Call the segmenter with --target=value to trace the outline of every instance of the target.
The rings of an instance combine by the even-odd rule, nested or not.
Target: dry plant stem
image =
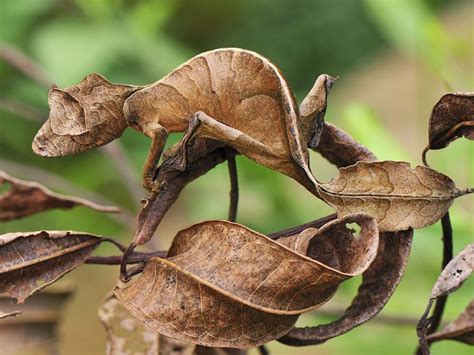
[[[439,328],[448,296],[448,294],[436,299],[433,314],[430,318],[429,321],[423,320],[429,314],[424,314],[422,318],[423,321],[420,320],[420,329],[417,328],[417,332],[420,340],[420,345],[416,352],[418,354],[425,354],[426,349],[423,349],[425,346],[429,348],[429,344],[426,339],[426,336],[435,332]],[[442,230],[443,252],[443,257],[441,270],[443,270],[453,257],[453,235],[449,212],[441,219]],[[432,301],[431,300],[428,309],[431,308]]]
[[[187,184],[205,173],[224,161],[226,157],[225,149],[217,149],[206,156],[195,161],[189,165],[185,171],[172,170],[166,171],[161,174],[156,182],[159,187],[151,195],[145,203],[147,203],[140,214],[146,210],[151,212],[148,219],[153,222],[149,225],[139,226],[137,233],[150,230],[155,231],[161,221],[170,208],[178,198],[181,192]],[[136,247],[138,243],[132,242],[124,254],[121,266],[121,270],[120,279],[126,283],[129,279],[126,268],[128,258]],[[172,184],[168,184],[167,181],[172,181]],[[140,215],[139,216],[139,224],[140,222]]]
[[[416,329],[419,341],[419,347],[416,352],[417,354],[428,355],[430,354],[429,345],[426,338],[426,330],[430,325],[430,320],[428,317],[434,300],[430,299],[426,309],[419,322]]]
[[[297,234],[308,228],[319,228],[331,221],[337,218],[337,214],[333,214],[308,222],[304,224],[283,230],[268,234],[267,236],[272,239],[276,239],[291,236]]]
[[[125,186],[127,187],[131,198],[135,201],[140,201],[143,197],[144,193],[140,187],[141,183],[137,177],[134,173],[134,170],[130,162],[121,145],[118,141],[115,141],[103,147],[103,151],[110,157],[115,167],[119,173]]]
[[[145,262],[152,257],[159,257],[163,258],[166,257],[166,251],[155,251],[157,252],[143,253],[134,253],[130,255],[127,261],[128,264],[135,264]],[[122,256],[92,256],[87,259],[85,263],[89,264],[106,265],[120,265],[122,261]]]
[[[228,164],[228,168],[230,180],[230,200],[228,216],[228,220],[234,222],[236,221],[238,205],[239,193],[238,178],[236,162],[235,158],[236,152],[230,149],[226,149],[226,156]]]
[[[49,89],[52,83],[45,71],[27,56],[19,50],[12,46],[5,43],[0,42],[0,58],[21,72],[28,77],[29,77],[42,86]]]
[[[42,123],[41,116],[44,114],[42,110],[27,105],[22,102],[18,101],[8,98],[4,97],[0,97],[0,110],[19,116],[33,122]]]
[[[48,184],[58,190],[65,191],[74,195],[83,197],[89,200],[96,201],[104,205],[114,205],[114,203],[101,195],[98,195],[90,191],[84,190],[83,188],[73,184],[60,176],[39,168],[28,165],[21,164],[5,160],[0,158],[0,166],[7,170],[15,176],[26,177],[34,176],[36,181]],[[135,217],[130,213],[123,210],[120,214],[106,214],[107,218],[113,219],[113,220],[126,228],[126,230],[130,230],[135,223]]]

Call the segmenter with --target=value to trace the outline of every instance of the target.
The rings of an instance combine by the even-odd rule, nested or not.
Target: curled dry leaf
[[[288,334],[278,340],[285,344],[297,346],[313,345],[323,343],[330,339],[341,335],[366,322],[376,316],[383,308],[390,298],[400,282],[405,270],[411,247],[413,235],[413,230],[394,233],[380,233],[380,241],[377,256],[374,261],[362,276],[363,280],[356,296],[349,307],[340,318],[330,323],[313,327],[297,328],[292,329]]]
[[[11,233],[0,235],[0,295],[16,298],[20,304],[28,297],[54,282],[64,275],[83,263],[102,240],[100,237],[80,232],[66,231],[39,231],[35,232]]]
[[[0,195],[0,221],[7,221],[24,217],[43,211],[56,208],[67,209],[77,206],[83,206],[103,212],[120,212],[119,208],[111,206],[103,206],[87,200],[86,199],[54,193],[44,186],[38,183],[18,179],[11,176],[0,170],[0,186],[10,184],[11,186],[10,190]]]
[[[365,147],[363,146],[347,133],[334,125],[326,122],[321,136],[319,145],[313,148],[327,160],[339,168],[349,166],[361,161],[373,161],[377,160],[374,154]]]
[[[447,146],[454,140],[463,136],[471,140],[474,139],[474,92],[467,92],[465,93],[450,93],[445,95],[438,101],[434,107],[430,118],[429,127],[429,143],[423,152],[423,159],[426,163],[426,152],[430,149],[441,149]]]
[[[242,348],[254,347],[278,338],[288,332],[296,321],[299,314],[317,308],[331,297],[340,283],[349,278],[364,271],[374,259],[378,243],[378,233],[375,221],[366,215],[355,215],[330,223],[313,233],[313,239],[306,245],[310,248],[327,250],[327,254],[334,255],[339,262],[332,267],[294,251],[238,224],[220,221],[203,222],[177,233],[166,259],[153,258],[149,260],[143,273],[135,283],[124,289],[116,288],[115,293],[118,298],[132,314],[160,333],[185,341],[207,346]],[[335,225],[349,223],[355,221],[361,225],[361,237],[356,238],[343,234],[340,244],[336,242],[329,247],[326,238],[321,237],[336,230]],[[340,235],[331,235],[333,239],[339,239]]]
[[[445,215],[455,198],[473,191],[457,189],[453,181],[448,177],[430,168],[419,166],[413,169],[407,162],[380,161],[378,162],[359,162],[354,165],[340,169],[340,175],[328,183],[319,185],[319,191],[324,200],[335,208],[339,217],[356,212],[365,213],[374,217],[377,221],[380,231],[392,231],[405,230],[411,228],[421,228],[433,224]]]
[[[471,302],[461,315],[455,320],[449,324],[442,330],[429,335],[427,338],[427,342],[433,342],[443,340],[456,340],[467,344],[474,345],[474,301]]]
[[[17,311],[9,312],[5,313],[1,311],[0,312],[0,320],[4,318],[10,317],[12,316],[16,316],[20,314],[22,312]]]
[[[449,262],[441,273],[432,290],[431,299],[437,298],[453,292],[459,288],[472,272],[474,268],[474,243],[468,245],[457,255]]]

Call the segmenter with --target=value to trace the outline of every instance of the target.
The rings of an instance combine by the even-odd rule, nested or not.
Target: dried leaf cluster
[[[72,231],[47,231],[12,233],[0,236],[0,293],[15,298],[20,302],[85,262],[121,264],[121,281],[100,307],[99,315],[107,330],[107,354],[159,353],[200,354],[238,354],[238,350],[218,348],[248,349],[275,340],[294,346],[318,344],[345,333],[377,315],[391,297],[404,273],[415,228],[423,228],[445,217],[455,198],[470,193],[472,189],[459,190],[450,178],[426,166],[411,168],[407,162],[378,161],[372,153],[339,128],[324,121],[328,95],[335,79],[327,75],[320,75],[299,107],[290,88],[279,69],[267,59],[255,53],[239,49],[219,49],[196,56],[157,82],[143,87],[113,84],[98,74],[90,74],[80,84],[61,90],[54,86],[49,94],[50,116],[33,141],[33,151],[44,156],[59,156],[81,152],[107,143],[119,137],[128,126],[151,138],[152,142],[144,167],[143,182],[149,193],[139,214],[137,231],[128,249],[108,238]],[[233,222],[237,206],[236,154],[241,154],[261,165],[293,178],[314,195],[335,208],[338,214],[266,236]],[[166,254],[161,252],[143,253],[134,251],[136,246],[147,243],[171,206],[187,184],[225,160],[229,162],[232,183],[230,221],[205,221],[178,232]],[[35,183],[25,182],[0,173],[0,183],[11,183],[12,189],[0,197],[0,220],[20,218],[52,208],[68,208],[81,204],[103,212],[114,212],[116,208],[100,206],[82,199],[58,195]],[[446,94],[435,106],[430,120],[429,143],[423,154],[424,162],[427,149],[441,149],[458,137],[473,138],[474,94]],[[352,303],[340,318],[328,324],[304,328],[293,326],[300,314],[317,309],[334,295],[340,283],[362,273],[362,283]],[[456,289],[472,270],[472,249],[472,245],[446,266],[429,301]],[[429,342],[445,339],[456,339],[472,343],[472,304],[462,316],[443,330],[426,336],[426,318],[418,328],[424,352]],[[309,149],[313,149],[339,168],[339,176],[323,184],[314,177],[309,165]],[[114,242],[124,254],[117,257],[90,256],[102,241]],[[182,140],[164,152],[167,135],[174,132],[184,132]],[[360,236],[348,227],[351,222],[360,225]],[[138,274],[129,286],[125,283]],[[11,314],[0,313],[0,319]]]

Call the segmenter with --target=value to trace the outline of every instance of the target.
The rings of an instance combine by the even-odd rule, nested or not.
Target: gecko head
[[[127,125],[123,112],[123,105],[126,98],[132,93],[139,89],[138,87],[111,83],[99,74],[89,74],[80,83],[62,90],[53,85],[49,92],[48,101],[50,108],[49,117],[34,138],[32,146],[34,152],[39,155],[47,157],[57,157],[81,152],[104,145],[121,136]]]

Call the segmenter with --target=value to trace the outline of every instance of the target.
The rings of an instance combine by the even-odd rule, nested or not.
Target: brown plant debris
[[[11,233],[0,235],[0,294],[17,299],[18,303],[22,303],[28,297],[54,282],[64,275],[83,263],[94,250],[102,240],[100,237],[80,232],[66,231],[39,231],[35,232]]]
[[[63,209],[69,209],[78,206],[84,206],[102,212],[120,212],[119,208],[111,206],[104,206],[81,198],[54,193],[44,186],[38,183],[18,179],[11,176],[0,170],[0,186],[10,184],[10,190],[0,195],[0,221],[7,221],[24,217],[50,209],[58,208]]]
[[[292,329],[288,334],[278,340],[286,345],[300,346],[320,344],[330,339],[341,335],[366,322],[376,316],[384,307],[400,282],[405,270],[411,247],[413,235],[413,230],[380,234],[380,241],[377,256],[374,261],[362,276],[362,283],[356,296],[341,318],[330,323],[313,327],[297,328]]]
[[[255,347],[282,336],[293,326],[299,314],[317,308],[331,297],[340,283],[350,277],[361,273],[368,267],[375,257],[378,241],[378,232],[374,220],[364,215],[355,215],[339,221],[334,221],[314,233],[313,239],[308,245],[318,250],[318,245],[339,260],[339,265],[327,266],[322,262],[298,253],[238,224],[221,221],[202,222],[178,233],[173,242],[166,259],[154,258],[149,260],[144,271],[137,281],[127,288],[116,288],[115,293],[118,298],[132,314],[160,333],[184,341],[206,346],[241,348]],[[338,224],[344,225],[353,221],[361,225],[361,236],[357,239],[345,232],[342,236],[332,234],[333,239],[342,238],[341,242],[330,245],[324,240],[320,246],[319,236],[334,232]]]
[[[472,272],[474,268],[474,243],[468,245],[457,255],[450,261],[441,273],[432,290],[430,298],[434,299],[453,292],[459,288]]]
[[[417,166],[414,170],[407,162],[380,161],[378,162],[360,162],[354,165],[340,169],[340,175],[326,184],[320,184],[319,191],[324,200],[335,208],[339,217],[356,212],[369,214],[377,220],[380,231],[391,231],[406,230],[410,228],[421,228],[433,224],[445,215],[455,198],[471,192],[470,190],[459,190],[450,178],[428,167]]]
[[[428,331],[432,325],[432,318],[428,318],[434,301],[438,298],[444,297],[458,289],[470,275],[474,268],[474,243],[468,245],[446,265],[437,280],[432,290],[429,302],[417,326],[417,332],[420,346],[420,350],[423,355],[429,354],[429,344],[427,336]]]
[[[474,301],[471,301],[470,303],[461,315],[455,320],[449,324],[443,329],[435,333],[431,334],[427,337],[427,342],[434,342],[442,340],[456,340],[467,344],[474,345]]]
[[[429,143],[423,152],[423,159],[426,165],[426,154],[428,150],[442,149],[448,146],[451,142],[460,137],[465,137],[470,140],[474,140],[474,92],[466,92],[464,93],[448,93],[441,97],[434,107],[429,122]]]

